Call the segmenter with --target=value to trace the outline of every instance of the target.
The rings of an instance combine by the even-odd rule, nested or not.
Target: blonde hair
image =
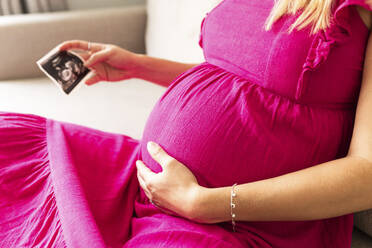
[[[273,24],[284,15],[289,14],[296,14],[298,10],[303,10],[303,11],[293,24],[289,28],[288,32],[291,32],[295,29],[299,30],[304,28],[309,25],[311,25],[311,33],[313,34],[330,26],[331,22],[331,13],[333,5],[334,0],[275,0],[275,4],[268,17],[265,24],[265,29],[270,30]]]

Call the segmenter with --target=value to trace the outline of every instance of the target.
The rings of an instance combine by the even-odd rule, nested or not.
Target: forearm
[[[140,54],[136,54],[135,56],[137,68],[136,70],[135,77],[143,79],[157,84],[166,87],[168,87],[175,78],[180,74],[193,67],[198,64],[192,64],[176,62],[164,59],[162,59]]]
[[[244,221],[288,221],[322,219],[334,217],[371,208],[372,208],[372,164],[368,161],[361,158],[348,156],[341,159],[331,161],[277,177],[236,186],[237,199],[236,212],[237,220]],[[195,216],[195,219],[205,218],[204,221],[211,222],[219,222],[231,220],[230,211],[230,195],[231,187],[225,187],[211,189],[203,188],[198,203],[198,212]]]

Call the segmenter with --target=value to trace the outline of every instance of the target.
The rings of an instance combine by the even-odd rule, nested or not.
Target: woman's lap
[[[0,247],[20,247],[43,246],[64,247],[65,245],[75,247],[102,247],[106,245],[120,247],[128,237],[130,225],[130,220],[133,214],[133,202],[138,189],[138,185],[135,175],[135,161],[138,155],[139,142],[129,136],[108,133],[78,125],[56,121],[35,115],[0,112]]]
[[[207,247],[244,247],[231,233],[216,225],[200,225],[184,219],[161,214],[161,218],[139,217],[141,206],[135,214],[136,197],[139,197],[139,186],[136,176],[135,161],[140,158],[139,141],[125,135],[104,132],[78,125],[53,120],[35,115],[0,112],[0,247],[32,247],[37,246],[50,247],[123,247],[193,247],[201,245]]]

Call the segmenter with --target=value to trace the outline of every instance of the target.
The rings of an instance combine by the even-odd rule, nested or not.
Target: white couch
[[[42,74],[35,64],[36,60],[62,41],[72,39],[81,39],[99,42],[115,44],[132,51],[140,53],[146,53],[145,42],[149,55],[188,62],[201,62],[203,58],[201,49],[197,46],[201,18],[209,9],[217,4],[221,0],[212,0],[203,2],[204,6],[200,6],[199,0],[183,0],[176,4],[174,0],[149,0],[148,4],[153,7],[147,11],[146,6],[136,6],[89,10],[15,16],[0,17],[0,52],[1,56],[0,65],[0,111],[11,111],[36,114],[63,121],[75,123],[106,131],[125,134],[135,138],[140,139],[147,118],[154,104],[167,88],[142,80],[134,79],[116,83],[102,83],[89,87],[84,85],[67,96],[62,94],[51,81]],[[353,248],[363,248],[372,247],[372,215],[369,210],[355,215],[355,226],[353,236]],[[198,11],[194,11],[192,3],[198,3]]]
[[[145,5],[137,6],[79,11],[73,11],[0,17],[0,53],[2,57],[0,64],[0,109],[4,111],[11,111],[36,114],[63,121],[71,122],[111,132],[123,133],[138,139],[141,137],[145,122],[155,102],[165,90],[165,88],[146,81],[135,79],[125,81],[118,83],[100,83],[90,87],[83,85],[69,95],[65,95],[40,71],[35,62],[51,49],[64,40],[81,39],[118,45],[129,50],[140,53],[145,53],[145,43],[144,38],[146,23],[146,10]]]

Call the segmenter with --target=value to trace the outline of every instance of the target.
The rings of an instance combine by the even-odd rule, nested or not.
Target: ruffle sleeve
[[[320,65],[326,61],[334,45],[346,42],[352,33],[352,29],[350,20],[353,16],[355,9],[351,8],[353,6],[360,6],[372,12],[372,0],[369,4],[367,0],[339,0],[335,8],[334,9],[332,22],[330,27],[315,34],[302,69],[296,91],[296,99],[298,99],[302,96],[308,77],[308,72],[316,70]]]
[[[199,42],[198,42],[200,47],[203,48],[203,37],[204,23],[206,18],[208,14],[208,12],[206,15],[202,20],[200,28]]]

